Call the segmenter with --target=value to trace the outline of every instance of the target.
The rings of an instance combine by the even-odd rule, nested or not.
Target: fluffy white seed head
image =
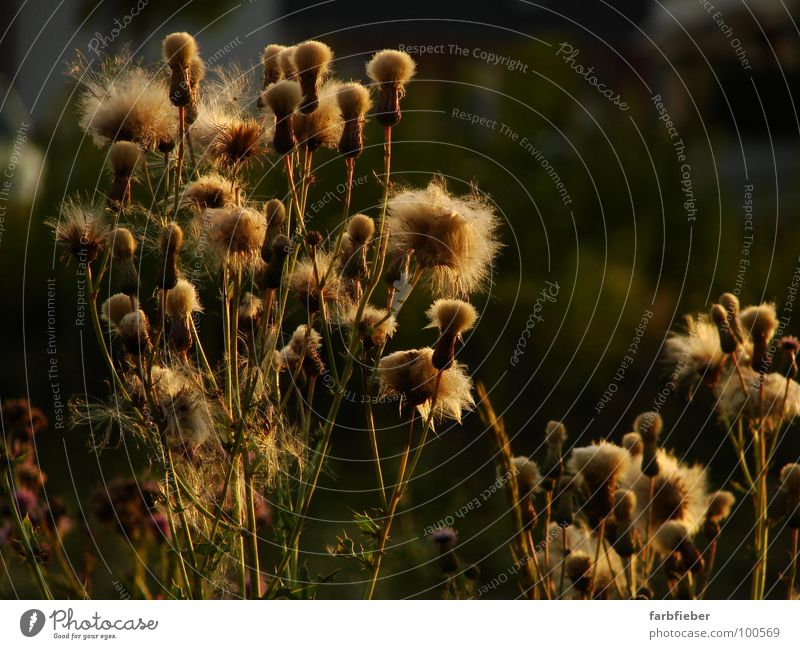
[[[176,32],[167,36],[163,42],[163,48],[164,56],[167,62],[171,67],[186,68],[188,67],[192,59],[197,57],[198,51],[197,43],[194,38],[186,32]]]
[[[166,311],[169,317],[176,319],[184,319],[190,317],[192,313],[202,311],[197,292],[195,286],[185,279],[179,279],[174,287],[166,292]]]
[[[134,175],[142,158],[142,151],[135,143],[124,141],[117,141],[110,147],[108,157],[108,165],[113,175],[128,178]]]
[[[413,253],[414,263],[424,270],[430,271],[430,282],[434,292],[447,297],[464,296],[483,287],[490,276],[494,258],[500,247],[496,233],[499,223],[488,200],[474,192],[469,196],[456,197],[449,194],[441,182],[434,181],[422,190],[402,190],[395,193],[389,201],[388,220],[391,244],[402,253]]]
[[[133,303],[128,295],[122,293],[118,293],[108,298],[103,304],[101,308],[101,317],[109,326],[115,329],[119,328],[122,319],[128,314],[138,309],[138,303],[134,298]]]
[[[404,85],[413,77],[416,71],[416,64],[408,53],[396,50],[388,49],[376,53],[366,66],[366,71],[369,78],[375,82],[381,84]]]
[[[466,373],[463,365],[455,361],[450,368],[441,372],[437,391],[437,372],[432,363],[433,349],[429,348],[395,352],[380,359],[378,369],[380,381],[380,392],[382,396],[399,396],[403,402],[417,409],[424,419],[428,416],[432,403],[434,403],[434,415],[437,419],[450,418],[460,422],[463,411],[472,407],[475,403],[471,393],[472,387],[472,380]]]
[[[436,327],[442,332],[454,336],[458,336],[473,327],[478,317],[477,311],[470,303],[456,299],[447,299],[443,298],[435,301],[427,311],[426,316],[430,323],[427,327]]]

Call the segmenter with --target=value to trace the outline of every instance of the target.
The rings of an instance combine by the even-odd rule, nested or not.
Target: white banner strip
[[[627,602],[432,601],[372,602],[332,601],[255,601],[101,601],[83,602],[1,601],[0,606],[0,647],[40,647],[103,644],[117,649],[172,646],[223,647],[255,641],[262,647],[320,646],[329,649],[364,646],[392,649],[446,642],[448,646],[484,649],[509,640],[537,646],[543,642],[571,648],[581,642],[620,646],[676,646],[679,641],[687,646],[800,647],[800,608],[797,602],[704,601],[700,602],[645,601]]]

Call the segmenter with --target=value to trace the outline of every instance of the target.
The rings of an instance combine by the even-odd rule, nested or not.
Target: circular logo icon
[[[20,629],[23,635],[27,637],[33,637],[40,633],[44,626],[45,622],[45,615],[41,610],[35,609],[30,609],[22,614],[20,621]]]

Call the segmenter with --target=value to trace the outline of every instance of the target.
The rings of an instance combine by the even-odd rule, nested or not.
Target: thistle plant
[[[479,317],[467,298],[484,287],[499,249],[497,216],[476,189],[465,196],[453,196],[442,181],[434,178],[426,188],[399,187],[392,181],[392,130],[401,125],[402,101],[416,68],[408,54],[384,49],[365,64],[369,84],[334,79],[334,53],[322,42],[266,46],[259,80],[237,69],[205,70],[196,38],[182,31],[163,39],[163,64],[147,65],[126,55],[105,59],[96,72],[83,60],[71,68],[78,85],[79,125],[107,155],[111,179],[104,204],[75,195],[49,221],[66,257],[87,268],[92,323],[112,391],[104,396],[75,395],[70,404],[75,426],[91,422],[96,448],[109,448],[117,436],[144,446],[152,469],[138,481],[118,480],[96,496],[93,516],[129,540],[133,553],[132,583],[138,597],[300,597],[309,593],[301,547],[308,515],[330,457],[331,439],[349,391],[363,391],[365,426],[373,453],[377,513],[356,520],[371,533],[366,547],[339,542],[368,574],[365,597],[374,596],[397,513],[432,432],[444,419],[458,422],[474,404],[471,377],[458,359],[463,335]],[[341,159],[345,190],[333,235],[309,228],[309,202],[313,197],[317,156]],[[382,126],[384,165],[376,174],[382,198],[375,212],[350,215],[354,174],[372,118]],[[391,350],[406,298],[430,289],[428,347]],[[381,453],[373,408],[399,407],[408,434],[395,479],[389,482],[390,464]],[[283,173],[284,194],[260,199],[252,170],[268,164]],[[162,580],[156,583],[141,570],[148,561],[161,564]],[[452,547],[441,541],[442,565],[456,566]],[[264,516],[265,503],[280,516]]]
[[[393,132],[403,128],[404,101],[417,69],[407,53],[383,49],[365,63],[365,81],[335,79],[335,53],[321,41],[265,46],[258,75],[234,68],[205,70],[196,38],[182,31],[163,39],[163,61],[146,64],[127,55],[105,58],[96,70],[83,60],[70,67],[78,86],[78,124],[106,157],[107,175],[97,196],[70,196],[48,220],[65,261],[85,270],[89,316],[109,389],[104,395],[75,394],[69,403],[74,427],[92,427],[92,447],[112,454],[119,440],[144,448],[149,467],[133,477],[115,478],[91,498],[91,521],[120,536],[130,547],[130,585],[139,598],[311,598],[315,582],[304,559],[309,519],[324,475],[333,471],[332,442],[354,393],[359,397],[374,505],[353,515],[361,540],[343,534],[327,546],[333,561],[347,560],[359,567],[365,599],[379,594],[389,552],[403,528],[397,524],[430,440],[477,407],[494,444],[497,473],[514,523],[509,543],[521,594],[532,599],[703,598],[713,582],[719,544],[738,499],[752,501],[754,513],[752,597],[761,599],[774,589],[767,567],[770,532],[782,521],[791,535],[791,556],[783,570],[787,597],[797,597],[800,472],[792,461],[778,470],[780,439],[800,408],[800,385],[795,380],[800,342],[782,333],[772,304],[742,308],[730,293],[665,343],[675,382],[710,389],[743,478],[712,492],[707,470],[664,446],[670,430],[658,412],[641,412],[623,435],[593,433],[591,441],[569,449],[566,423],[550,420],[539,437],[541,451],[524,455],[460,354],[480,315],[469,299],[488,287],[501,246],[494,204],[474,186],[457,196],[439,175],[402,187],[392,169]],[[46,478],[34,459],[32,438],[44,425],[27,404],[5,402],[3,406],[1,539],[25,562],[42,595],[93,596],[91,570],[76,571],[62,549],[72,521],[54,502],[42,507],[40,493]],[[479,597],[480,570],[465,559],[457,531],[446,525],[430,536],[445,598]],[[381,200],[363,212],[353,209],[355,171],[371,138],[383,149],[383,165],[371,171]],[[321,168],[342,178],[341,203],[317,220],[311,207]],[[408,349],[397,344],[397,332],[410,328],[403,308],[412,294],[425,301],[427,322]],[[378,423],[387,420],[404,430],[395,461],[381,451],[394,442]],[[281,190],[264,197],[258,170],[275,169]]]

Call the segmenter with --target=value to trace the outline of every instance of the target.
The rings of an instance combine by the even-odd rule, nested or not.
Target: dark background
[[[336,71],[343,78],[364,78],[362,65],[377,48],[444,44],[446,53],[416,56],[419,70],[404,102],[405,116],[395,132],[394,181],[419,185],[441,172],[454,192],[466,192],[471,182],[493,197],[503,221],[503,249],[490,292],[473,299],[483,316],[460,357],[488,388],[497,411],[503,413],[515,452],[541,456],[542,429],[549,418],[565,421],[573,445],[605,437],[618,442],[638,412],[653,407],[668,378],[659,354],[666,332],[688,311],[703,310],[722,291],[738,288],[744,303],[770,299],[783,304],[798,260],[797,103],[798,61],[797,2],[785,2],[792,16],[768,1],[721,7],[752,68],[744,71],[728,38],[697,2],[417,2],[399,3],[149,2],[105,51],[111,53],[126,45],[148,60],[158,59],[162,36],[177,29],[196,33],[204,56],[254,69],[264,44],[321,38],[337,52]],[[75,327],[75,273],[56,260],[51,234],[43,225],[65,195],[101,184],[103,154],[82,138],[65,69],[76,49],[84,53],[96,32],[106,36],[136,3],[122,2],[4,2],[0,8],[0,158],[3,169],[23,123],[30,123],[4,216],[0,255],[0,398],[26,396],[52,417],[53,409],[46,354],[47,278],[56,278],[58,361],[64,395],[105,390],[91,330]],[[432,544],[423,538],[424,528],[453,514],[495,480],[492,441],[474,413],[430,443],[396,525],[378,593],[381,597],[438,596],[440,578]],[[324,558],[325,546],[345,529],[353,537],[352,513],[376,505],[366,434],[360,433],[360,410],[352,406],[334,438],[335,461],[311,513],[323,521],[310,526],[305,542],[312,575],[342,568],[334,583],[319,590],[322,597],[360,597],[363,574]],[[147,475],[141,450],[128,446],[97,456],[86,448],[86,429],[58,431],[52,427],[38,439],[39,459],[50,478],[47,492],[65,494],[75,512],[99,483],[119,475]],[[690,404],[684,391],[670,393],[662,409],[667,425],[666,445],[689,460],[708,464],[714,488],[729,487],[736,465],[710,410],[712,402],[701,390]],[[512,565],[507,543],[511,528],[502,492],[457,523],[462,561],[478,564],[487,583]],[[723,538],[721,574],[710,586],[711,597],[746,596],[749,517],[747,502]],[[545,170],[524,148],[502,133],[453,118],[455,108],[503,122],[539,149],[561,178],[573,202],[565,206]],[[660,93],[686,147],[697,213],[692,223],[683,204],[680,164],[651,99]],[[95,540],[111,568],[98,576],[97,595],[114,596],[115,571],[127,571],[125,548],[102,529]],[[408,307],[392,350],[427,344],[429,332],[420,333],[429,297],[420,293]],[[602,97],[556,53],[562,41],[580,50],[574,62],[588,66],[630,106],[623,112]],[[558,301],[546,304],[517,366],[509,362],[545,281],[559,282]],[[391,405],[380,409],[381,445],[389,456],[400,452],[403,436]],[[653,313],[633,362],[620,381],[614,377],[645,311]],[[358,164],[357,176],[381,165],[380,131],[374,123],[367,130],[369,148]],[[320,155],[317,194],[343,181],[343,168]],[[375,215],[378,192],[372,178],[354,195],[354,209]],[[284,192],[284,179],[266,166],[255,193],[265,197]],[[519,60],[524,70],[509,70],[472,55],[477,50]],[[797,431],[791,430],[777,465],[798,458]],[[753,232],[744,231],[745,186],[753,185]],[[746,272],[737,284],[744,235],[755,235]],[[337,226],[338,206],[320,212],[320,227]],[[511,580],[489,596],[515,597],[517,588]],[[785,539],[777,539],[773,569],[783,566]],[[611,383],[618,389],[600,412],[594,408]],[[77,533],[72,540],[76,552],[90,540]],[[786,333],[800,331],[800,314],[789,323]],[[468,56],[449,54],[449,45],[467,48]]]

